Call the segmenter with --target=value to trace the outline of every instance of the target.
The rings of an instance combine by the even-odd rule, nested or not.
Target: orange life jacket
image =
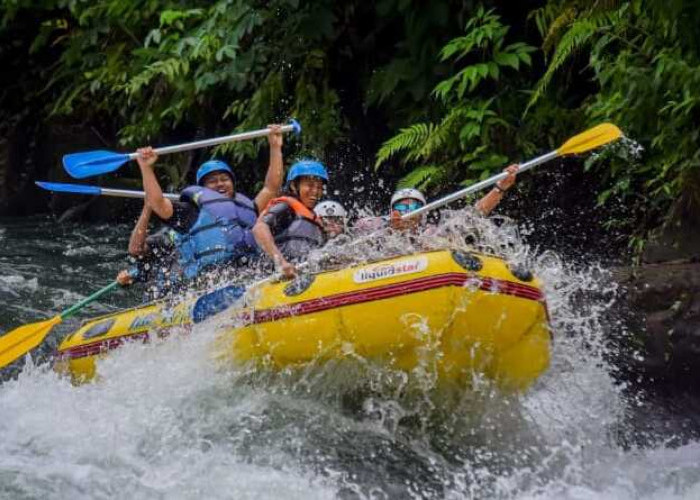
[[[304,260],[310,251],[325,245],[326,237],[319,219],[316,214],[296,198],[289,196],[283,196],[271,200],[263,211],[261,217],[265,216],[273,206],[284,202],[295,212],[295,217],[290,225],[286,228],[273,235],[274,240],[280,251],[287,260]]]

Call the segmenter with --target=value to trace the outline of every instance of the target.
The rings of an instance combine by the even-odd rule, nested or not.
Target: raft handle
[[[534,277],[532,272],[528,269],[521,265],[509,265],[508,267],[511,274],[521,281],[528,282],[532,281]]]
[[[315,280],[315,275],[311,274],[305,274],[297,277],[284,288],[283,293],[287,296],[295,296],[299,295],[309,289]]]
[[[451,253],[452,257],[456,263],[466,270],[471,271],[479,271],[483,268],[483,264],[480,258],[470,253],[457,250],[453,250]]]

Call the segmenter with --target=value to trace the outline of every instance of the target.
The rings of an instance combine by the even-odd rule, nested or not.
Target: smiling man
[[[251,231],[259,213],[274,197],[278,196],[283,177],[282,136],[279,125],[271,125],[268,138],[270,145],[270,161],[263,187],[253,200],[236,191],[234,173],[230,166],[220,160],[210,160],[199,166],[196,177],[196,185],[188,187],[182,191],[179,202],[165,198],[152,168],[158,157],[151,147],[139,148],[137,161],[141,171],[146,198],[144,211],[155,213],[170,229],[169,233],[182,276],[186,279],[193,279],[203,272],[225,265],[245,265],[260,252]],[[145,234],[145,224],[140,220],[142,241],[130,243],[130,254],[132,248],[145,253],[149,250]],[[128,277],[120,273],[118,281],[129,283]]]

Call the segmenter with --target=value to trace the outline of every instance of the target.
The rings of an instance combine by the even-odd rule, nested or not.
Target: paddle
[[[612,123],[604,123],[579,134],[569,139],[557,149],[527,162],[520,164],[517,171],[520,173],[561,156],[586,152],[619,139],[623,136],[621,130]],[[508,172],[502,172],[487,179],[427,204],[413,211],[402,215],[402,218],[413,217],[442,206],[467,195],[494,184],[507,176]]]
[[[58,325],[65,319],[73,315],[86,306],[119,286],[118,282],[114,281],[76,304],[50,319],[21,326],[11,331],[0,337],[0,368],[4,367],[15,361],[42,343],[54,326]],[[135,278],[138,274],[137,269],[130,269],[129,274]]]
[[[72,177],[80,179],[116,171],[125,163],[138,157],[138,153],[119,153],[102,150],[97,150],[64,155],[63,161],[64,168]],[[158,148],[153,150],[159,155],[185,151],[232,142],[242,141],[258,137],[269,135],[270,129],[266,128],[258,130],[177,145]],[[298,135],[301,131],[301,125],[295,120],[291,120],[289,124],[281,127],[282,133],[293,132]]]
[[[145,191],[126,190],[109,188],[103,188],[98,186],[74,184],[62,183],[56,183],[41,181],[36,181],[35,184],[42,188],[50,191],[66,193],[94,195],[101,195],[117,197],[134,198],[145,198]],[[173,200],[179,200],[180,195],[175,193],[163,193],[163,197]]]
[[[247,288],[240,285],[229,285],[204,294],[198,298],[192,310],[191,316],[194,323],[199,323],[227,309],[243,296]]]
[[[249,289],[253,289],[267,282],[274,283],[283,279],[281,273],[276,273],[270,277],[259,280],[246,286],[240,285],[227,285],[206,293],[200,296],[195,303],[192,309],[191,316],[194,323],[199,323],[221,312],[235,304],[244,294]],[[304,262],[295,267],[299,271],[308,267],[308,262]]]

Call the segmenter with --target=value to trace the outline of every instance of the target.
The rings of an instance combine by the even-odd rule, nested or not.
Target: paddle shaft
[[[78,311],[90,303],[119,286],[118,282],[114,281],[66,310],[48,320],[21,326],[0,337],[0,369],[14,362],[42,343],[52,331],[53,327],[59,324],[65,319],[73,315]],[[133,269],[128,272],[134,277],[137,271]]]
[[[67,318],[73,315],[81,309],[92,302],[119,286],[119,282],[114,281],[71,307],[67,309],[59,314],[62,320]]]
[[[402,219],[413,217],[443,206],[453,201],[495,184],[508,176],[508,172],[502,172],[498,174],[453,193],[429,203],[411,212],[401,215]],[[523,163],[518,166],[518,173],[524,172],[541,164],[549,161],[559,156],[559,152],[555,150]]]
[[[142,199],[146,197],[145,191],[124,190],[120,189],[104,188],[100,188],[100,195],[104,195],[108,196],[130,198],[140,198]],[[163,193],[163,197],[174,201],[180,199],[180,195],[175,193]]]
[[[161,155],[197,149],[221,144],[231,142],[243,141],[259,137],[270,135],[270,128],[266,128],[253,131],[246,132],[215,138],[198,141],[177,145],[162,147],[153,150],[156,154]],[[298,125],[291,124],[280,127],[280,131],[285,133],[297,130]],[[137,152],[128,154],[129,159],[134,160],[139,156]]]

